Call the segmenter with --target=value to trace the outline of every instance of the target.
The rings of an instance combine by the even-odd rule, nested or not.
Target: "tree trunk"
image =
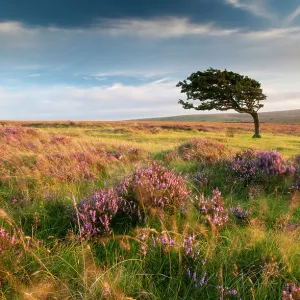
[[[260,132],[260,124],[258,114],[257,112],[253,113],[251,115],[253,118],[255,126],[255,135],[254,133],[253,138],[259,138],[261,137]]]

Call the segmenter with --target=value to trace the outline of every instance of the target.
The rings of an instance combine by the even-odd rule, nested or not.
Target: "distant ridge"
[[[220,114],[204,114],[184,115],[165,117],[139,119],[139,121],[171,121],[194,122],[245,122],[243,123],[253,122],[252,118],[249,114],[231,113],[224,113]],[[300,123],[300,108],[295,110],[277,111],[259,113],[260,121],[264,123]]]

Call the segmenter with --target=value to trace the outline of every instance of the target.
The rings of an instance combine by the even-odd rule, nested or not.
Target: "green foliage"
[[[231,71],[224,70],[224,71],[211,68],[205,71],[199,71],[191,74],[187,79],[178,83],[176,87],[181,87],[181,93],[186,93],[188,101],[178,100],[184,109],[207,110],[213,110],[226,111],[232,109],[240,113],[248,113],[253,117],[256,128],[254,137],[260,137],[259,132],[259,122],[257,113],[259,109],[265,106],[260,102],[266,100],[267,96],[262,92],[261,85],[258,81]],[[189,102],[189,100],[199,100],[200,104],[195,106],[194,104]]]
[[[197,106],[185,101],[181,100],[178,102],[186,109],[193,108],[197,110],[210,110],[214,109],[222,111],[233,109],[241,113],[254,113],[264,106],[259,102],[266,99],[266,95],[262,94],[261,84],[257,81],[248,77],[226,70],[222,71],[211,68],[203,72],[199,71],[190,75],[187,79],[177,84],[177,87],[181,87],[181,92],[187,94],[187,100],[198,100],[202,103]]]

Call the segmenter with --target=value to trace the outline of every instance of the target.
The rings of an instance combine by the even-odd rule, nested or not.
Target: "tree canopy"
[[[185,93],[187,96],[187,100],[178,100],[184,109],[207,110],[213,110],[226,111],[232,109],[240,113],[247,113],[253,116],[255,124],[255,133],[254,137],[259,137],[259,129],[258,110],[264,106],[261,101],[265,101],[267,97],[263,92],[259,82],[246,76],[226,70],[219,70],[211,68],[205,71],[200,71],[193,73],[185,80],[179,82],[176,86],[181,88],[181,93]],[[195,105],[189,100],[196,100],[200,101],[200,104]]]

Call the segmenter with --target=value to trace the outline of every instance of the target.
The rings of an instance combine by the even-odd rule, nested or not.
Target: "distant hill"
[[[184,115],[164,117],[141,119],[139,120],[146,121],[172,121],[193,122],[245,122],[245,123],[249,122],[253,122],[252,118],[249,114],[231,113],[224,113],[220,114],[204,114]],[[260,121],[264,123],[300,123],[300,109],[295,110],[279,111],[265,112],[259,113]]]

